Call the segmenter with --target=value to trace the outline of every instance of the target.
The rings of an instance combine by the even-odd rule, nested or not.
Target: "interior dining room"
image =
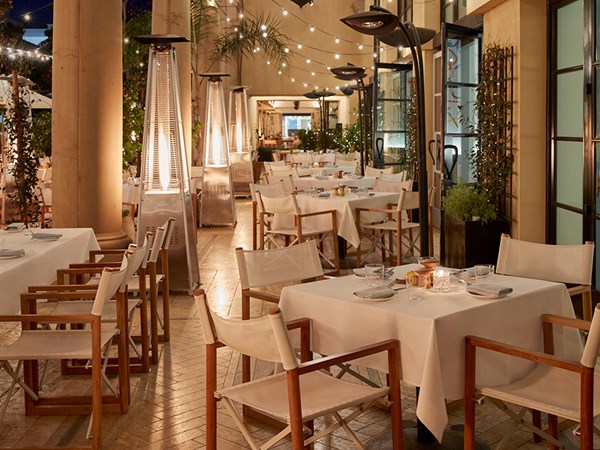
[[[465,449],[599,449],[600,384],[596,370],[600,341],[595,241],[600,219],[598,156],[600,0],[141,0],[0,0],[0,448],[131,449]]]

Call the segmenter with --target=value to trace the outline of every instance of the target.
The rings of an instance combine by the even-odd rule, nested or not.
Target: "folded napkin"
[[[319,195],[319,197],[321,197],[325,198],[330,197],[331,193],[329,192],[321,192]]]
[[[501,298],[513,292],[512,288],[500,285],[483,283],[479,283],[477,284],[469,285],[466,290],[471,294],[489,297],[497,298]]]
[[[24,255],[26,250],[22,249],[0,249],[0,258],[7,257],[19,257]]]
[[[16,222],[9,225],[5,228],[5,231],[17,231],[24,230],[26,227],[24,223],[18,222]]]
[[[395,291],[389,287],[383,286],[378,286],[354,292],[354,296],[355,295],[361,298],[368,299],[379,299],[388,298],[394,295]]]
[[[61,234],[56,233],[36,232],[32,232],[30,238],[34,240],[48,240],[50,241],[57,240],[63,235]]]
[[[316,176],[315,178],[318,180],[327,180],[330,178],[327,176]]]

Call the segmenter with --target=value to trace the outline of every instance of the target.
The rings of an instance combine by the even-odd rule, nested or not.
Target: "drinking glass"
[[[445,269],[437,269],[432,273],[433,281],[433,289],[437,291],[445,291],[449,290],[450,280],[450,272]]]
[[[481,279],[485,278],[494,273],[494,266],[492,265],[476,265],[474,266],[475,274],[475,278],[477,279]]]
[[[383,283],[384,273],[384,265],[376,263],[365,264],[365,272],[367,281],[370,286],[378,286]]]
[[[424,299],[427,287],[428,282],[427,281],[427,276],[424,274],[418,274],[418,281],[416,285],[413,285],[407,282],[407,290],[408,298],[413,301],[420,301]]]

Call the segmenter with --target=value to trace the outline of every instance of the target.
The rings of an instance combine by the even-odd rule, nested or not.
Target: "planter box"
[[[483,224],[478,221],[464,221],[444,215],[444,250],[442,264],[447,267],[458,268],[472,267],[476,264],[496,264],[500,241],[502,233],[510,233],[510,222],[504,219],[500,219]]]

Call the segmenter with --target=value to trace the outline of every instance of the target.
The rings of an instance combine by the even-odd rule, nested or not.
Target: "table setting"
[[[313,351],[326,355],[359,347],[374,340],[395,338],[401,341],[402,380],[420,389],[416,415],[440,442],[447,424],[446,401],[462,399],[464,387],[464,336],[472,334],[541,350],[541,315],[546,313],[575,317],[569,295],[564,284],[495,274],[488,265],[485,276],[482,267],[477,279],[474,267],[466,271],[443,267],[430,260],[430,265],[412,264],[383,269],[376,275],[373,267],[371,279],[366,276],[367,266],[349,276],[286,287],[281,292],[280,307],[287,321],[305,317],[312,319],[318,332],[313,336]],[[478,361],[478,378],[487,385],[503,384],[514,380],[527,371],[530,363],[513,362],[510,358],[496,355],[483,355]],[[556,354],[577,358],[581,350],[581,341],[576,332],[564,331],[556,335]],[[387,371],[387,360],[370,357],[360,361],[362,366]]]
[[[92,228],[54,228],[50,231],[39,229],[30,229],[19,223],[12,223],[5,229],[0,231],[0,284],[3,290],[0,300],[0,314],[14,314],[20,311],[20,294],[27,290],[28,286],[51,284],[56,280],[56,269],[67,267],[71,263],[79,263],[88,260],[89,251],[100,249]]]

